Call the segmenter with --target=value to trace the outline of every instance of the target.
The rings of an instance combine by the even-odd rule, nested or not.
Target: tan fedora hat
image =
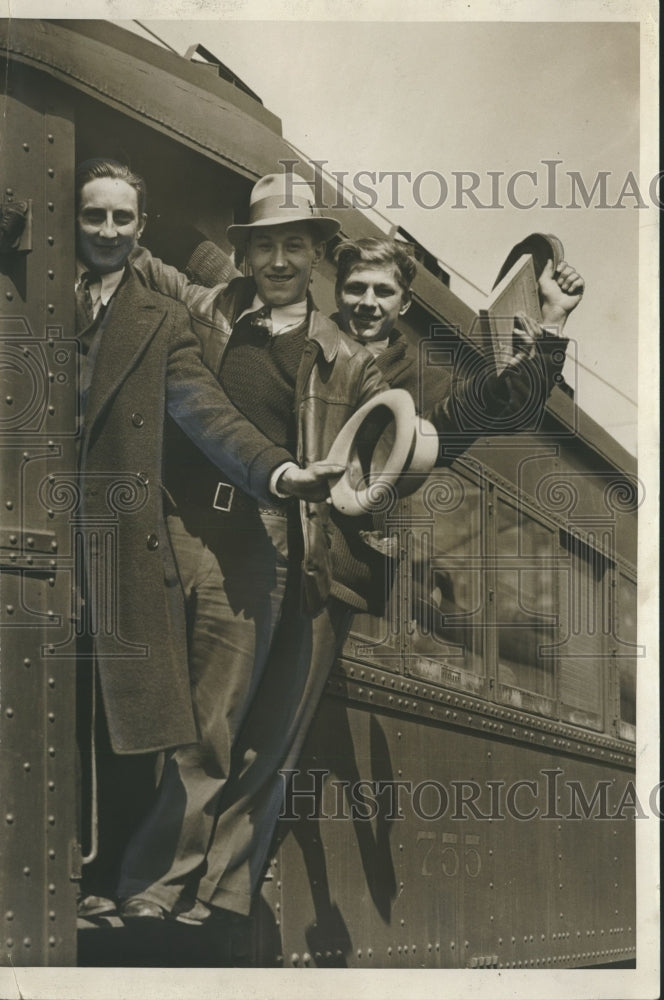
[[[322,215],[315,203],[314,193],[306,181],[296,173],[267,174],[254,185],[250,196],[248,224],[232,224],[227,230],[228,239],[236,247],[242,247],[252,229],[298,222],[315,222],[323,242],[330,239],[340,230],[340,223],[336,220]]]
[[[530,254],[533,258],[536,278],[539,279],[549,258],[553,261],[554,270],[564,257],[564,248],[562,243],[554,234],[533,233],[513,247],[501,268],[493,285],[494,289],[523,254]]]
[[[362,406],[347,422],[337,436],[327,456],[328,463],[346,466],[346,470],[329,491],[332,503],[342,514],[353,516],[386,510],[397,499],[415,492],[423,483],[435,464],[439,449],[438,435],[432,424],[416,415],[413,398],[404,389],[390,389],[379,394]]]

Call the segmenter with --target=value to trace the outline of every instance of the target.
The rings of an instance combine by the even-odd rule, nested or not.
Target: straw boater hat
[[[340,223],[336,220],[322,215],[315,203],[314,193],[306,181],[296,173],[264,175],[255,185],[250,196],[248,223],[231,225],[227,230],[228,239],[236,248],[243,247],[251,230],[260,227],[273,226],[299,222],[315,222],[321,241],[327,241],[339,231]]]
[[[331,501],[335,508],[346,515],[355,516],[384,509],[390,506],[390,500],[410,495],[422,485],[434,466],[438,456],[439,446],[437,431],[433,425],[417,415],[411,394],[402,389],[390,389],[376,395],[355,412],[339,432],[326,459],[331,464],[345,466],[345,471],[330,490]]]

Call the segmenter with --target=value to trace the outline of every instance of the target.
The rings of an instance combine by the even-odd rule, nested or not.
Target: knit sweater
[[[231,402],[274,443],[282,446],[292,454],[296,454],[296,431],[293,407],[296,376],[302,355],[306,335],[307,321],[294,329],[272,338],[262,330],[251,327],[249,322],[240,321],[234,329],[223,357],[219,380]],[[176,425],[169,421],[166,453],[165,482],[169,494],[183,514],[192,509],[207,515],[215,521],[212,505],[219,482],[224,475],[211,463]]]
[[[259,428],[270,440],[296,454],[296,429],[293,409],[296,377],[303,351],[307,324],[306,320],[294,329],[274,337],[242,320],[234,330],[224,356],[219,380],[233,404]]]

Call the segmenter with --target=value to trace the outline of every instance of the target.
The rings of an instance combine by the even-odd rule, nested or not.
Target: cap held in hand
[[[387,510],[396,499],[414,493],[423,483],[435,464],[439,448],[437,432],[431,423],[417,416],[412,396],[403,389],[390,389],[379,394],[365,404],[351,417],[338,434],[327,456],[327,463],[345,466],[345,472],[330,488],[331,503],[343,514],[353,516]]]

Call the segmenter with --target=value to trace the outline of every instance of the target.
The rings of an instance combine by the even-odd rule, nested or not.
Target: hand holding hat
[[[289,496],[312,502],[321,502],[327,499],[330,494],[329,480],[341,476],[345,470],[344,466],[330,463],[327,459],[314,462],[303,468],[293,465],[288,467],[279,478],[279,490]]]
[[[331,465],[341,466],[345,471],[329,491],[332,504],[343,514],[353,516],[385,510],[395,500],[415,492],[422,484],[435,464],[439,448],[437,432],[431,423],[417,416],[412,396],[403,389],[390,389],[379,394],[362,406],[346,423],[333,443],[326,460]]]

